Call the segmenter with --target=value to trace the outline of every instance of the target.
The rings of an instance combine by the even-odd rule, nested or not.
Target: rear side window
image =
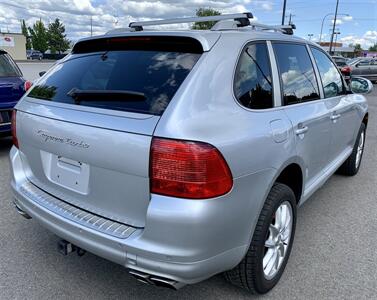
[[[282,89],[284,104],[289,105],[315,100],[320,98],[318,85],[310,57],[305,45],[282,43],[274,43],[273,45],[278,67],[279,69]]]
[[[324,52],[315,48],[311,48],[314,58],[318,67],[323,87],[324,93],[325,98],[333,97],[344,94],[345,90],[343,83],[342,78],[337,68]]]
[[[18,68],[13,61],[9,56],[9,55],[4,53],[0,53],[0,77],[18,77],[22,76],[21,73]]]
[[[239,102],[244,106],[251,109],[264,109],[273,107],[273,93],[270,63],[266,43],[254,43],[247,46],[243,51],[240,57],[236,70],[234,87],[236,96]]]
[[[337,66],[342,67],[347,65],[345,61],[346,60],[334,58],[334,62],[335,62]]]
[[[158,115],[162,114],[180,86],[190,72],[201,55],[198,50],[185,47],[174,41],[170,42],[165,40],[157,44],[147,38],[142,38],[135,43],[136,38],[116,40],[113,45],[109,40],[94,45],[92,40],[89,45],[81,44],[75,48],[72,56],[66,61],[56,66],[40,81],[32,89],[28,96],[50,101],[124,111],[135,112]]]

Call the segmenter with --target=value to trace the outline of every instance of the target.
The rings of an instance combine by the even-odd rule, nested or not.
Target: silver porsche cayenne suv
[[[266,293],[279,281],[290,255],[296,227],[297,207],[303,203],[336,171],[346,175],[356,175],[360,167],[368,122],[368,107],[365,97],[359,94],[371,91],[371,82],[362,78],[353,78],[349,88],[330,57],[318,45],[293,36],[291,26],[275,27],[249,22],[250,13],[205,18],[195,21],[219,21],[212,30],[198,31],[189,30],[179,31],[144,30],[145,26],[165,24],[161,22],[131,23],[130,28],[78,41],[69,55],[55,65],[37,81],[17,105],[13,113],[12,127],[14,143],[10,155],[15,208],[26,218],[33,218],[61,238],[60,249],[63,253],[88,251],[122,265],[139,280],[150,284],[178,289],[186,284],[194,284],[222,272],[228,281],[255,293]],[[190,22],[196,19],[176,20],[164,23]]]

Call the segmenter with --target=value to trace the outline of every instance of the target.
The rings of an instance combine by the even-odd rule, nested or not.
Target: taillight
[[[197,199],[202,199],[211,198],[223,195],[229,192],[233,185],[233,180],[231,172],[225,160],[219,151],[211,145],[205,143],[157,138],[152,139],[150,166],[151,186],[151,192],[158,194],[182,198]]]
[[[25,81],[24,86],[24,88],[25,92],[29,90],[31,88],[32,84],[32,82],[30,81]]]
[[[341,69],[342,74],[343,73],[347,73],[348,75],[351,71],[351,68],[348,66],[344,67]]]
[[[18,148],[19,148],[18,140],[17,138],[16,121],[16,110],[14,110],[12,111],[11,126],[11,130],[13,142],[13,145]]]

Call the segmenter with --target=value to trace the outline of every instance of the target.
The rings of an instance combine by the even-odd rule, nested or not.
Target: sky
[[[36,21],[40,19],[46,24],[58,17],[65,25],[67,37],[74,42],[83,37],[91,36],[90,25],[92,20],[93,35],[102,34],[109,30],[120,27],[127,27],[130,21],[158,19],[193,16],[199,7],[210,7],[218,10],[223,13],[230,13],[251,11],[259,22],[267,24],[281,24],[283,0],[180,0],[152,0],[148,1],[142,0],[61,0],[57,1],[53,0],[0,0],[0,28],[2,32],[20,32],[20,20],[24,19],[29,27]],[[340,15],[336,25],[338,31],[337,40],[347,45],[351,43],[360,43],[363,48],[367,48],[377,42],[377,0],[339,0],[339,11]],[[293,23],[297,26],[296,35],[316,41],[320,38],[321,25],[324,17],[329,14],[324,20],[322,41],[329,41],[333,21],[333,16],[335,12],[336,0],[287,0],[287,18],[291,13]]]

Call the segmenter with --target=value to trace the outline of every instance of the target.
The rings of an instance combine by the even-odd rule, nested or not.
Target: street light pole
[[[332,32],[331,37],[329,52],[330,56],[332,54],[332,50],[334,35],[335,28],[337,19],[337,15],[338,11],[339,0],[337,0],[336,5],[335,15],[334,20]]]
[[[328,13],[330,14],[327,14],[323,17],[321,27],[319,40],[319,44],[322,40],[322,37],[324,22],[327,17],[331,15],[332,15],[332,13]],[[338,16],[351,16],[348,14],[338,14]]]
[[[282,19],[282,25],[284,25],[285,21],[286,6],[286,4],[287,0],[284,0],[283,8]]]
[[[320,34],[319,43],[322,41],[322,35],[324,22],[327,17],[331,15],[332,15],[332,13],[328,13],[330,14],[327,14],[323,17],[322,21]]]

